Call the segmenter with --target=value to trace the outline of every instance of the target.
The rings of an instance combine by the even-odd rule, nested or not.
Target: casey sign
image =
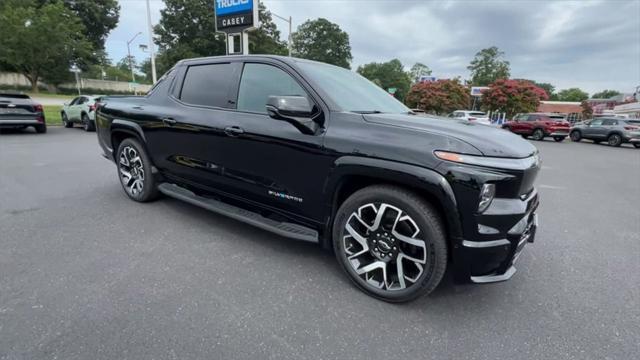
[[[217,32],[234,33],[238,33],[258,26],[258,0],[215,0],[215,6],[216,28]]]

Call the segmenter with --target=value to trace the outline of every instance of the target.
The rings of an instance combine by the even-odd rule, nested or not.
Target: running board
[[[159,191],[168,196],[178,199],[214,212],[277,234],[286,237],[309,242],[318,243],[318,234],[315,230],[296,224],[285,222],[280,222],[264,217],[259,214],[231,205],[215,200],[199,196],[189,190],[174,184],[166,183],[161,183],[158,187]]]

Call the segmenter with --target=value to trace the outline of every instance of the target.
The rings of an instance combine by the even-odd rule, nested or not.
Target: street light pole
[[[131,74],[132,80],[132,82],[135,82],[135,77],[134,73],[132,60],[130,50],[130,45],[133,40],[139,35],[143,33],[141,32],[139,32],[131,38],[127,43],[128,57]]]
[[[290,15],[288,19],[284,17],[278,15],[272,12],[271,13],[272,15],[286,22],[288,22],[289,27],[288,40],[288,56],[291,57],[292,55],[292,18]]]
[[[152,76],[153,83],[155,84],[157,80],[155,60],[154,44],[153,37],[153,29],[151,21],[150,9],[149,0],[146,0],[147,20],[148,29],[149,37],[149,47],[151,60]]]

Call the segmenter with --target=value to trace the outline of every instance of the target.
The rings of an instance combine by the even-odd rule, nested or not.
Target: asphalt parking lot
[[[615,148],[583,142],[535,142],[543,157],[543,169],[537,183],[541,198],[539,234],[519,260],[518,271],[511,281],[490,285],[454,285],[449,278],[430,296],[404,305],[391,305],[371,298],[358,291],[341,272],[332,255],[315,246],[288,240],[169,198],[148,204],[133,203],[121,190],[114,165],[101,157],[95,135],[76,129],[50,128],[48,134],[10,133],[0,134],[0,359],[185,359],[196,358],[219,359],[380,359],[638,359],[640,355],[640,151],[629,146]]]

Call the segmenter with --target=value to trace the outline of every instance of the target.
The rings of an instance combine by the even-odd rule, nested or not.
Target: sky
[[[505,52],[505,59],[511,62],[511,77],[551,83],[558,89],[578,87],[592,94],[605,89],[612,89],[631,94],[640,84],[640,0],[548,1],[496,1],[450,0],[446,1],[358,0],[325,1],[315,0],[263,0],[269,10],[284,17],[292,16],[294,29],[306,20],[323,17],[337,24],[349,34],[353,57],[352,69],[369,62],[382,62],[397,58],[408,68],[416,62],[424,63],[432,69],[434,75],[440,78],[470,77],[466,67],[480,49],[495,46]],[[106,46],[110,58],[116,61],[127,55],[126,42],[138,32],[143,32],[132,43],[132,54],[140,61],[149,56],[138,48],[138,44],[148,44],[145,0],[119,0],[121,6],[120,23],[109,35]],[[163,0],[150,0],[153,24],[159,21]],[[287,38],[288,24],[275,18],[283,39]]]

